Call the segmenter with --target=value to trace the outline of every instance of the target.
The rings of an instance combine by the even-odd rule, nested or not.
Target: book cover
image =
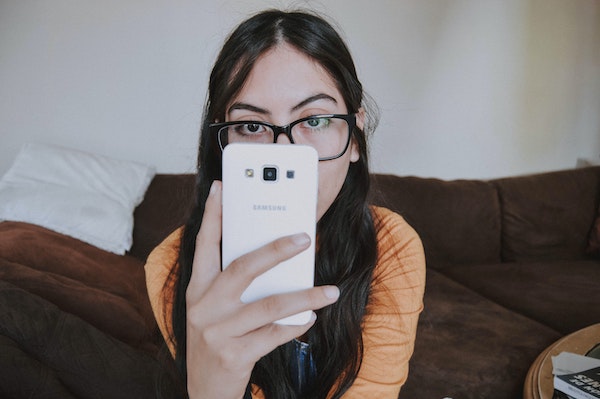
[[[576,399],[600,399],[600,367],[596,367],[591,369],[575,373],[554,376],[554,388],[559,391],[568,395]]]

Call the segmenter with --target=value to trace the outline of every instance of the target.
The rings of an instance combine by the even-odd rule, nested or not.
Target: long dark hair
[[[352,58],[345,44],[334,28],[321,17],[302,11],[287,12],[270,10],[255,15],[238,26],[226,41],[216,61],[210,77],[208,98],[204,113],[199,149],[195,205],[183,233],[178,262],[172,273],[175,284],[175,291],[172,316],[173,338],[176,345],[176,363],[185,381],[186,375],[186,316],[185,293],[190,279],[195,247],[195,238],[200,228],[205,203],[211,183],[221,177],[221,153],[214,137],[209,135],[208,124],[217,120],[224,121],[227,103],[239,92],[257,59],[272,47],[284,42],[296,48],[317,62],[331,75],[343,97],[349,113],[355,113],[366,104],[362,87],[358,79]],[[307,396],[325,398],[331,390],[338,399],[355,381],[362,360],[363,348],[361,325],[369,297],[371,279],[377,256],[377,249],[374,224],[367,200],[369,185],[368,158],[365,129],[355,128],[353,139],[359,149],[360,160],[351,163],[340,193],[317,225],[317,248],[315,285],[336,284],[342,293],[338,302],[317,312],[317,321],[307,334],[318,370],[316,380]],[[250,382],[260,387],[268,398],[295,398],[288,373],[289,354],[281,347],[261,359],[254,368]]]

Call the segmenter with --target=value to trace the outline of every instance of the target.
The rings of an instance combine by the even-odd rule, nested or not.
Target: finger
[[[316,314],[313,312],[308,323],[302,325],[286,326],[288,325],[270,324],[262,327],[250,333],[245,337],[246,345],[244,345],[244,356],[248,356],[249,359],[259,359],[269,353],[275,348],[288,342],[295,338],[303,335],[313,326],[316,320]]]
[[[280,319],[308,310],[316,310],[324,307],[336,302],[339,297],[339,289],[335,286],[321,286],[289,293],[270,296],[248,304],[243,307],[224,323],[224,329],[231,332],[232,336],[242,336],[262,327],[271,324]]]
[[[210,285],[213,280],[220,274],[220,247],[221,235],[222,199],[221,182],[216,180],[212,184],[206,202],[201,226],[196,238],[195,251],[193,262],[192,274],[190,280],[190,285],[199,292],[204,292],[204,288]]]
[[[229,284],[235,285],[236,290],[229,292],[236,292],[238,299],[241,294],[250,284],[255,278],[284,261],[291,258],[310,247],[310,237],[304,233],[283,237],[273,241],[257,249],[234,260],[224,271],[228,276]]]

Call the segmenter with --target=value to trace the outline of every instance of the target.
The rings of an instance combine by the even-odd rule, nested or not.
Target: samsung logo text
[[[287,210],[285,205],[255,205],[257,204],[253,205],[253,210],[258,211],[268,211],[283,212]]]

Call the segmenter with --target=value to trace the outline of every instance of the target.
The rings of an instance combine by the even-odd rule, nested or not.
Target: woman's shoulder
[[[372,205],[370,208],[372,213],[379,245],[381,248],[382,242],[387,243],[391,241],[395,242],[399,240],[402,241],[418,241],[420,244],[420,239],[417,232],[414,229],[401,215],[387,208]]]
[[[183,226],[174,231],[161,242],[158,246],[153,249],[148,257],[144,266],[145,270],[147,287],[151,298],[159,296],[161,291],[171,272],[172,268],[176,265],[178,257],[181,237]]]
[[[377,278],[397,276],[411,272],[416,274],[420,277],[424,278],[425,270],[425,259],[423,246],[420,237],[413,227],[400,215],[386,208],[374,206],[371,206],[376,231],[378,255],[375,276]]]
[[[174,280],[169,278],[172,270],[176,266],[179,250],[181,236],[183,229],[182,227],[174,231],[161,242],[149,255],[145,265],[146,283],[150,303],[160,330],[169,348],[171,354],[175,355],[175,347],[173,343],[170,319],[172,304],[172,293]]]
[[[180,227],[171,233],[157,246],[152,250],[148,257],[146,264],[146,268],[157,265],[172,264],[178,255],[182,232],[184,227]]]

